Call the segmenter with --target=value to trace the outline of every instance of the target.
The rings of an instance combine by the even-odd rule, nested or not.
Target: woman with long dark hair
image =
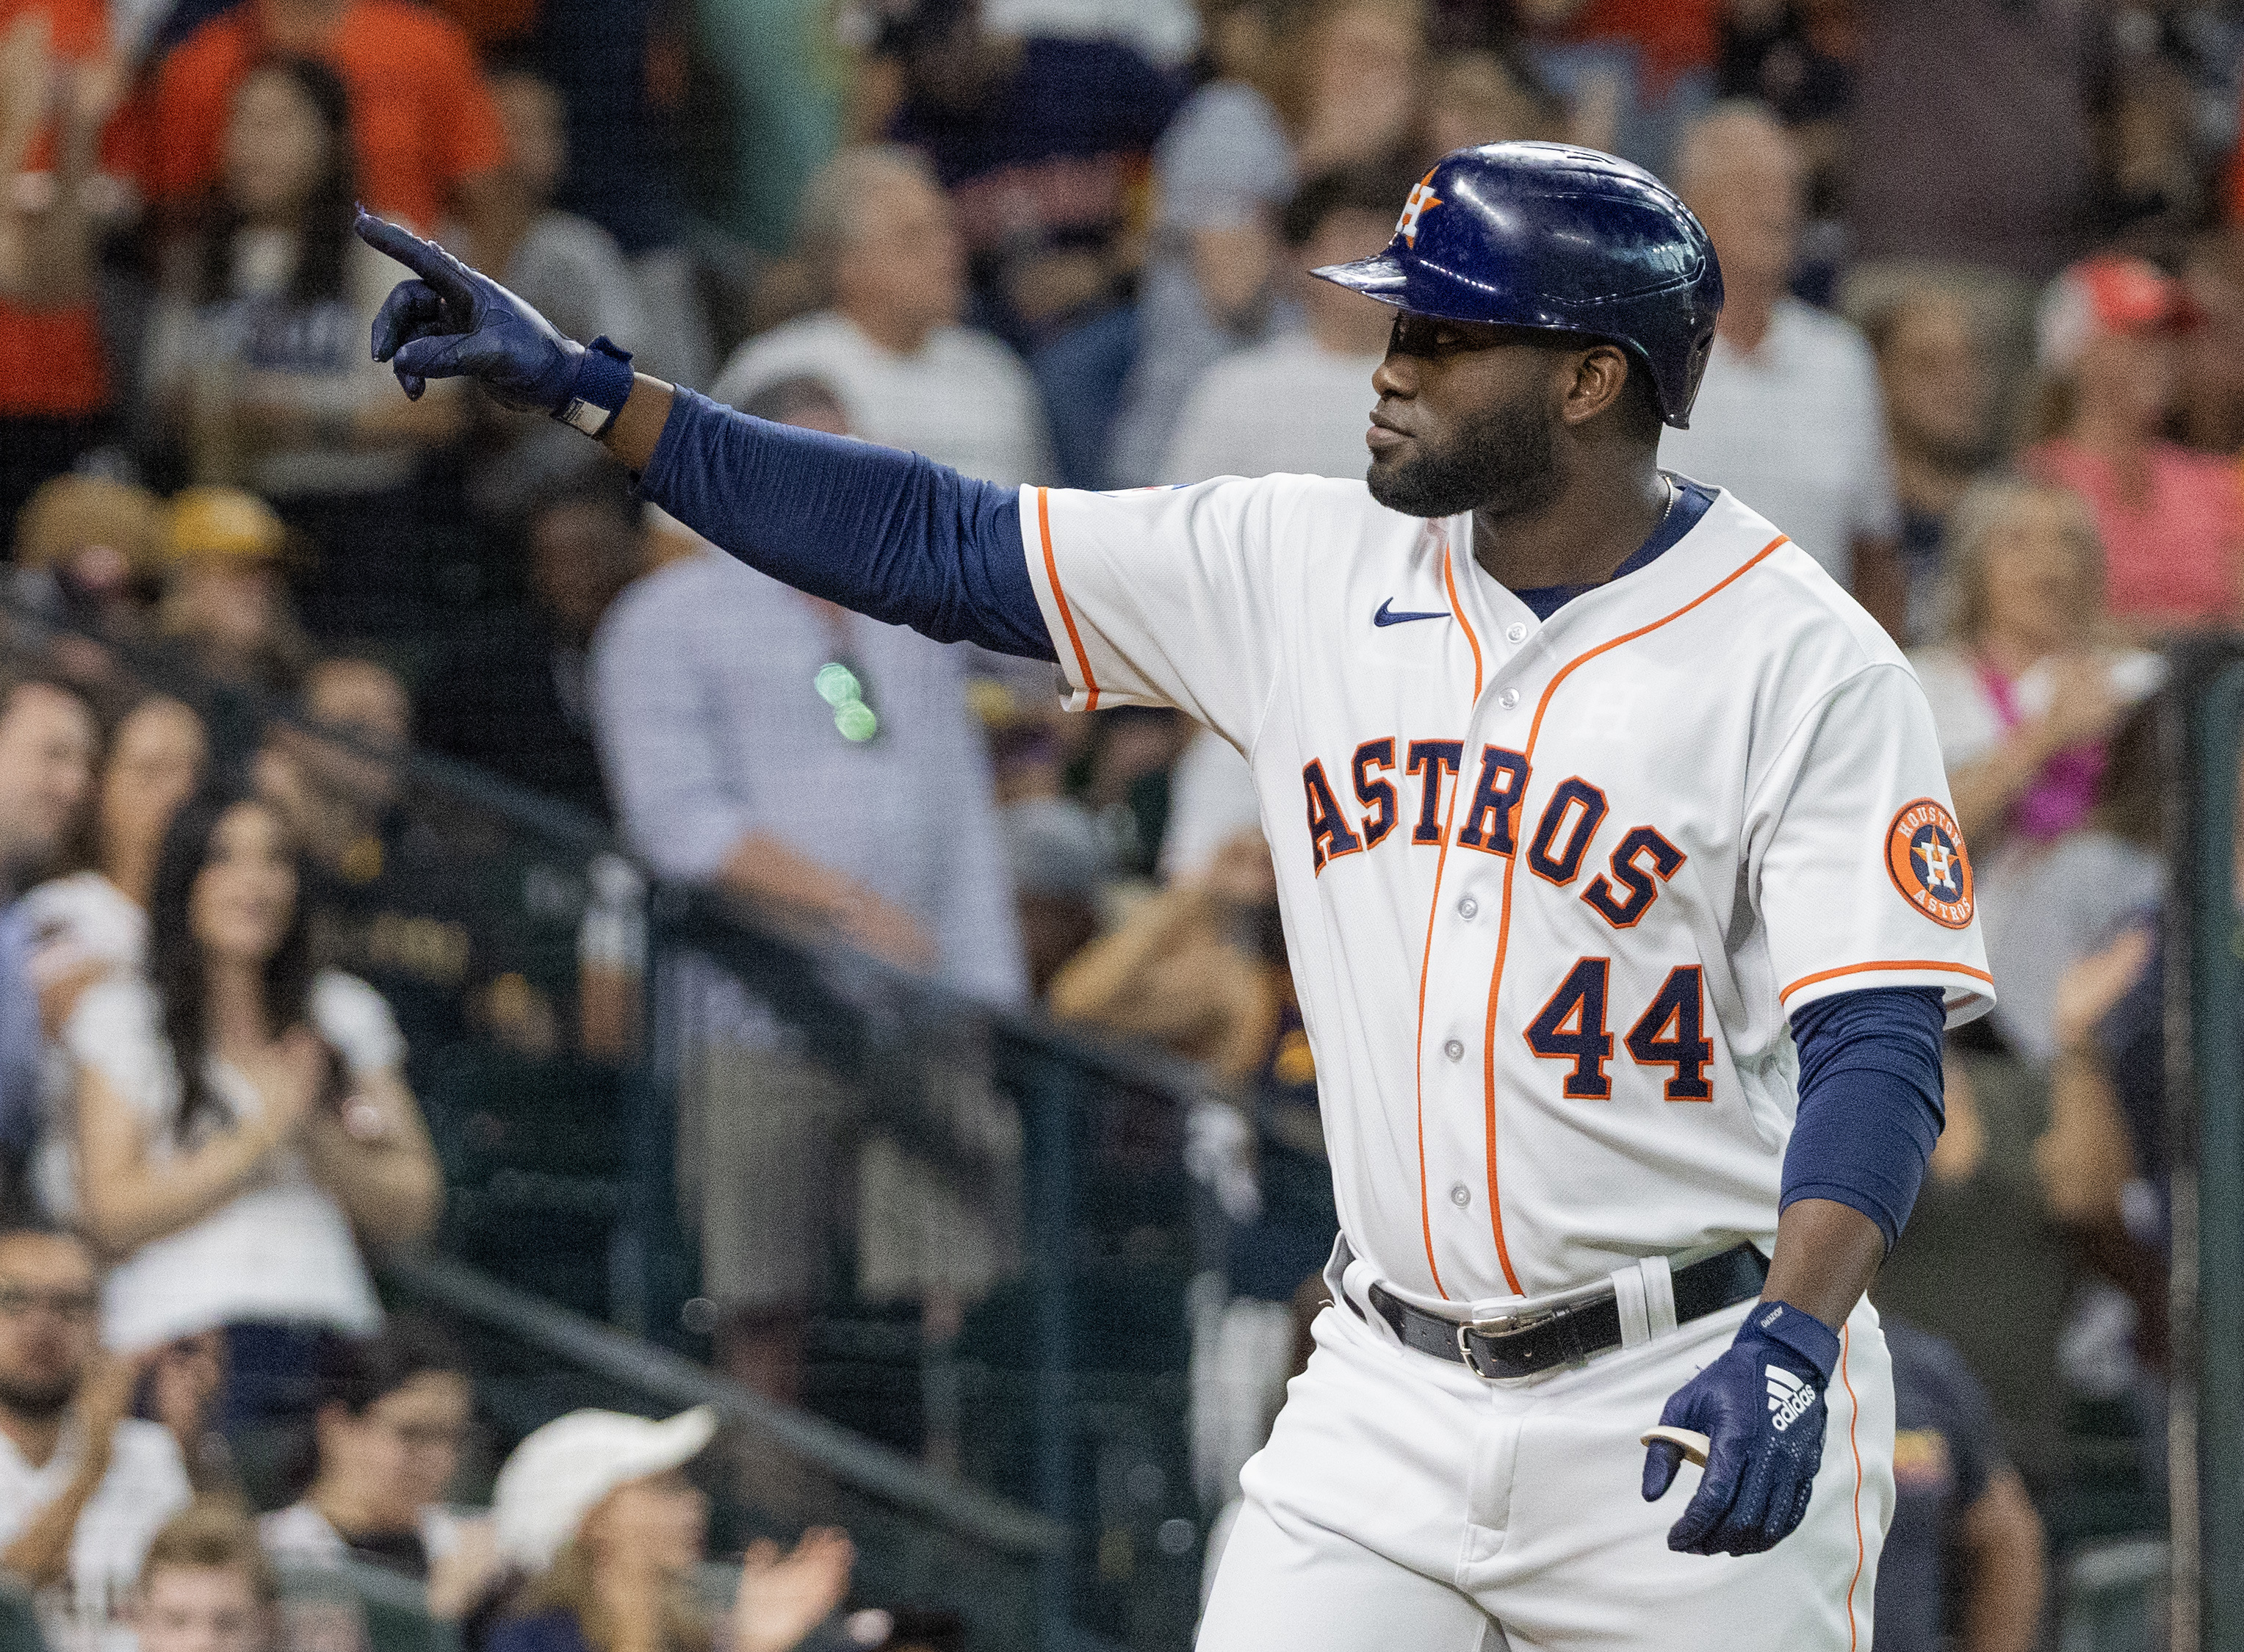
[[[409,403],[395,396],[368,352],[370,322],[389,284],[384,264],[350,233],[358,188],[348,94],[337,73],[317,60],[276,55],[252,68],[233,96],[220,181],[203,206],[197,231],[171,253],[163,296],[152,316],[145,373],[157,440],[179,452],[190,481],[243,485],[268,498],[325,561],[301,591],[314,630],[367,632],[402,622],[424,576],[417,547],[395,538],[423,510],[416,489],[422,456],[461,434],[464,406],[456,391]]]
[[[151,893],[148,978],[106,980],[86,992],[64,1035],[79,1074],[75,1104],[81,1225],[113,1262],[103,1293],[105,1344],[127,1352],[223,1325],[233,1352],[231,1421],[301,1410],[315,1344],[327,1333],[369,1334],[382,1319],[353,1235],[375,1244],[406,1242],[424,1233],[436,1216],[442,1185],[423,1123],[399,1073],[405,1051],[386,1004],[362,981],[313,966],[298,850],[280,815],[236,782],[201,792],[179,812],[163,842]]]

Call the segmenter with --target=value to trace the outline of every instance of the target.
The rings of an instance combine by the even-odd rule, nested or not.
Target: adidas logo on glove
[[[1774,1414],[1771,1425],[1777,1432],[1782,1432],[1815,1405],[1818,1398],[1816,1391],[1804,1380],[1784,1368],[1771,1364],[1765,1368],[1770,1410]]]

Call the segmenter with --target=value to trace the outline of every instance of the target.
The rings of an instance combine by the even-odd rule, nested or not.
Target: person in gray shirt
[[[868,953],[998,1007],[1024,1001],[1025,971],[985,750],[967,708],[960,653],[903,628],[876,623],[778,584],[669,523],[659,537],[675,549],[615,600],[591,651],[595,729],[609,786],[628,842],[659,874],[752,897]],[[835,1199],[836,1140],[860,1122],[865,1100],[836,1082],[809,1044],[733,983],[706,969],[667,996],[683,1003],[679,1148],[681,1195],[699,1204],[706,1293],[721,1307],[718,1356],[731,1372],[783,1400],[798,1392],[806,1313],[818,1293],[832,1210],[858,1209],[859,1291],[868,1298],[919,1299],[936,1344],[956,1333],[958,1316],[1007,1266],[1017,1130],[970,1049],[929,1062],[923,1103],[954,1147],[938,1172],[875,1130],[855,1161],[856,1198]],[[837,398],[816,381],[792,380],[760,393],[748,411],[844,434]]]

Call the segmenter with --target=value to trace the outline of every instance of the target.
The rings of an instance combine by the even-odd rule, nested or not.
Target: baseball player
[[[456,375],[595,436],[639,474],[647,497],[764,572],[881,619],[1053,662],[1070,706],[1175,705],[1239,748],[1254,767],[1320,1089],[1342,1229],[1313,1358],[1243,1482],[1246,1502],[1200,1631],[1202,1648],[1783,1649],[1867,1647],[1876,1555],[1893,1500],[1891,1378],[1866,1287],[1906,1217],[1940,1125],[1940,1033],[1993,1002],[1973,913],[1972,877],[1923,698],[1900,653],[1860,607],[1746,503],[1658,468],[1660,430],[1686,423],[1720,304],[1720,275],[1701,227],[1655,179],[1609,156],[1555,145],[1505,144],[1454,152],[1413,188],[1383,254],[1317,273],[1398,311],[1373,389],[1368,483],[1277,476],[1109,495],[982,484],[916,457],[765,424],[641,375],[608,340],[578,346],[497,285],[395,227],[362,220],[362,234],[414,270],[377,319],[374,346],[409,390]]]

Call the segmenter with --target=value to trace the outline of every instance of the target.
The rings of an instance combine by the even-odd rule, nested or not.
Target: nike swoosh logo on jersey
[[[1410,612],[1396,613],[1391,610],[1391,598],[1382,603],[1374,617],[1374,626],[1382,627],[1418,620],[1450,617],[1449,611]]]

